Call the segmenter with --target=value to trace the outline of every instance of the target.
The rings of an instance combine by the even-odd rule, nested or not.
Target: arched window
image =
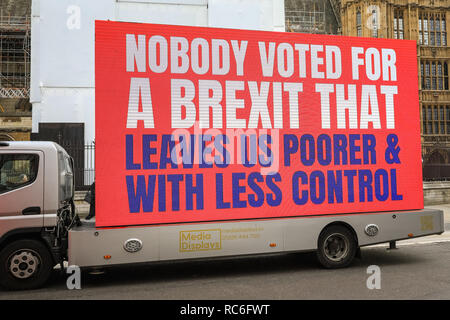
[[[378,38],[378,11],[374,9],[372,9],[372,37],[377,38]]]
[[[418,23],[419,37],[419,44],[427,46],[447,46],[447,39],[446,18],[445,13],[435,12],[437,13],[421,11],[419,15]]]
[[[362,36],[362,23],[361,12],[360,8],[358,8],[356,14],[356,24],[357,36],[360,37]]]
[[[403,15],[403,11],[398,9],[397,8],[394,12],[394,39],[404,39],[404,30]]]
[[[444,156],[442,155],[440,151],[436,150],[432,152],[433,153],[429,156],[428,163],[431,164],[444,164],[445,162]]]
[[[421,81],[421,88],[424,90],[448,90],[449,86],[448,77],[448,66],[447,62],[435,61],[423,61],[420,63]]]

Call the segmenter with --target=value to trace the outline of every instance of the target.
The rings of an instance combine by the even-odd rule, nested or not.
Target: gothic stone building
[[[450,102],[449,79],[450,49],[449,45],[450,5],[450,0],[378,0],[372,1],[350,0],[342,0],[340,4],[342,25],[342,34],[350,36],[372,37],[417,40],[419,91],[421,123],[422,154],[424,166],[424,180],[450,179]]]

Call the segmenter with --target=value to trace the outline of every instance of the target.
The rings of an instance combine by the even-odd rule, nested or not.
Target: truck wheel
[[[24,239],[13,242],[7,245],[0,253],[0,285],[6,289],[15,290],[35,289],[43,285],[48,279],[51,274],[54,265],[52,257],[46,246],[42,243],[36,240],[28,239]]]
[[[338,268],[347,267],[354,259],[357,249],[357,243],[349,229],[341,225],[333,225],[323,230],[320,235],[318,241],[317,257],[320,264],[326,268]]]

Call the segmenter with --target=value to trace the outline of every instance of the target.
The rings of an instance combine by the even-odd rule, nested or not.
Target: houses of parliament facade
[[[390,0],[368,1],[340,0],[341,35],[370,37],[417,40],[417,63],[418,71],[421,126],[422,154],[425,180],[435,180],[450,179],[450,101],[449,78],[450,54],[449,40],[450,10],[450,0]]]
[[[450,8],[450,0],[285,0],[286,31],[309,33],[334,34],[349,36],[414,40],[417,42],[417,66],[418,72],[423,170],[424,180],[450,180],[450,101],[449,78],[450,52],[449,42]]]

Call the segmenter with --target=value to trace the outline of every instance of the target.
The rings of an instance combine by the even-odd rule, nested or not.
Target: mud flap
[[[357,258],[361,260],[362,258],[361,249],[359,246],[356,252],[355,257],[356,258]]]

